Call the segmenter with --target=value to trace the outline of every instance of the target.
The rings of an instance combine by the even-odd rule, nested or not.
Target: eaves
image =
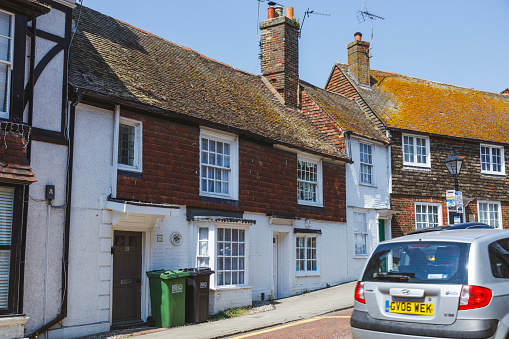
[[[109,110],[114,110],[116,105],[120,105],[130,111],[152,117],[165,120],[179,123],[183,123],[197,127],[204,126],[232,133],[270,145],[280,145],[289,149],[293,149],[304,152],[331,159],[332,161],[347,162],[352,160],[346,157],[335,156],[277,140],[235,127],[228,126],[208,120],[194,117],[184,114],[159,108],[136,102],[116,97],[111,96],[95,91],[87,89],[81,89],[76,87],[70,83],[70,91],[76,96],[80,98],[75,104],[79,102],[93,106],[103,108]]]

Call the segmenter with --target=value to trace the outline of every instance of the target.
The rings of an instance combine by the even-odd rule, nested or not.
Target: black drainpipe
[[[28,125],[32,127],[33,111],[34,89],[35,86],[34,81],[35,59],[36,41],[36,17],[32,21],[32,26],[28,28],[28,34],[31,38],[30,55],[30,63],[29,76],[30,82],[29,84],[30,88],[28,102]],[[29,186],[25,186],[23,196],[23,212],[21,253],[20,264],[20,286],[24,285],[25,257],[26,251],[26,240],[28,216],[29,192]],[[18,313],[23,315],[24,287],[19,289],[18,304]],[[31,160],[31,142],[27,146],[27,158],[30,164]]]
[[[62,306],[59,314],[51,321],[40,327],[28,336],[31,339],[36,337],[44,333],[49,329],[64,319],[67,315],[68,276],[69,248],[70,217],[71,213],[72,184],[73,172],[73,159],[75,120],[75,106],[79,103],[80,95],[78,99],[73,101],[70,108],[69,145],[68,144],[69,161],[66,182],[66,212],[64,230],[64,249],[63,254],[64,258],[62,268]]]

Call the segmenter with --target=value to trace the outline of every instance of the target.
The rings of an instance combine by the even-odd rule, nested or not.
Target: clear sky
[[[331,14],[327,16],[313,14],[305,19],[299,44],[300,52],[300,78],[318,86],[323,87],[335,62],[347,63],[346,45],[353,40],[354,33],[359,30],[367,42],[371,40],[371,20],[360,23],[356,14],[364,3],[369,11],[386,19],[373,21],[374,35],[371,63],[371,68],[388,71],[459,86],[497,93],[509,87],[508,37],[509,29],[509,0],[430,0],[426,1],[404,0],[373,0],[368,2],[359,0],[280,0],[276,2],[286,7],[293,6],[301,23],[308,8],[316,13]],[[178,44],[189,47],[207,56],[248,72],[259,74],[258,21],[264,21],[267,16],[267,0],[226,0],[222,1],[202,0],[82,0],[84,5]]]

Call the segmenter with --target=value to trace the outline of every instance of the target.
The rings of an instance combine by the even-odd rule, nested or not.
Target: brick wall
[[[464,197],[482,200],[509,201],[509,184],[507,176],[493,176],[481,174],[480,155],[480,143],[454,140],[448,138],[430,137],[431,170],[403,168],[402,133],[392,131],[392,156],[393,194],[428,197],[445,198],[446,190],[454,190],[454,179],[442,162],[449,154],[451,146],[457,155],[465,158],[458,178],[459,188],[463,193]],[[504,162],[509,163],[509,155],[506,149]]]
[[[415,229],[415,211],[414,202],[433,202],[442,204],[443,223],[447,223],[447,209],[445,203],[446,190],[454,190],[454,180],[442,162],[449,154],[451,146],[458,155],[465,158],[458,178],[459,188],[463,193],[464,202],[469,202],[465,209],[466,221],[478,221],[477,200],[501,202],[503,228],[509,228],[509,184],[507,176],[494,176],[481,174],[480,155],[480,142],[463,141],[440,137],[430,137],[431,169],[417,169],[403,166],[402,139],[402,132],[392,131],[392,181],[391,208],[402,212],[392,217],[392,232],[394,237],[403,235]],[[506,150],[505,155],[508,164],[509,158]]]
[[[269,214],[342,222],[346,222],[345,166],[323,162],[324,208],[316,208],[297,205],[297,154],[276,149],[269,145],[243,139],[239,139],[239,203],[228,200],[202,198],[199,194],[199,141],[200,131],[198,127],[189,126],[154,118],[122,112],[122,116],[143,122],[143,171],[142,178],[118,175],[117,186],[117,197],[121,199],[130,199],[158,203],[165,203],[220,210],[237,211],[248,211]]]
[[[280,94],[284,98],[285,104],[296,107],[298,101],[297,96],[299,75],[298,68],[298,26],[296,22],[284,16],[265,21],[260,23],[261,35],[261,72]]]

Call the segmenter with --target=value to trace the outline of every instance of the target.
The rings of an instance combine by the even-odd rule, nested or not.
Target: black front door
[[[138,232],[114,231],[113,276],[113,299],[112,324],[113,326],[132,323],[141,322],[141,295],[142,261],[142,234]]]

